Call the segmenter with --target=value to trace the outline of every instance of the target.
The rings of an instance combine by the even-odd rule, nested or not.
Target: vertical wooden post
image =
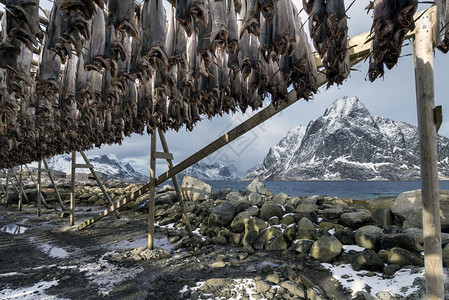
[[[19,172],[19,193],[18,210],[21,211],[22,209],[22,203],[23,185],[22,179],[23,173],[22,175],[23,170],[22,165],[20,165]]]
[[[155,153],[156,151],[156,136],[157,132],[155,129],[151,135],[150,156],[150,173],[149,206],[148,232],[148,249],[153,250],[154,246],[154,218],[155,210],[154,212],[155,204],[155,195],[156,163]]]
[[[424,258],[425,266],[426,289],[427,299],[444,299],[443,269],[442,262],[441,227],[438,182],[437,155],[436,140],[436,128],[434,118],[434,85],[433,62],[433,36],[431,14],[427,12],[417,21],[414,44],[415,79],[420,147],[421,176],[422,186],[424,249],[425,254]]]
[[[58,189],[54,180],[53,176],[50,171],[47,163],[45,159],[43,159],[44,165],[48,175],[54,188],[59,202],[63,211],[65,211],[66,210],[63,202]]]
[[[186,225],[186,228],[190,236],[194,236],[193,235],[189,219],[187,215],[187,213],[185,205],[179,186],[176,176],[175,174],[172,178],[173,185],[176,192],[177,197],[180,203],[181,208],[184,221]],[[162,146],[165,153],[169,153],[169,151],[165,136],[162,130],[158,128],[158,131]],[[167,159],[167,163],[170,170],[171,169],[173,168],[173,164],[171,159]]]
[[[39,160],[38,163],[38,170],[37,187],[37,216],[40,217],[41,215],[41,160]]]
[[[28,204],[30,204],[30,202],[24,190],[20,191],[19,187],[17,187],[16,183],[15,185],[11,178],[11,183],[12,183],[14,188],[15,188],[17,192],[21,194],[27,203]],[[19,186],[19,178],[18,178],[16,173],[13,168],[11,168],[11,172],[13,176],[16,181],[16,182]]]
[[[9,170],[7,167],[6,172],[6,182],[5,199],[5,204],[6,208],[8,206],[9,194]]]
[[[75,178],[76,166],[75,168],[76,160],[76,151],[72,151],[72,156],[71,175],[71,182],[70,211],[70,226],[73,226],[75,222],[74,221],[75,198]]]

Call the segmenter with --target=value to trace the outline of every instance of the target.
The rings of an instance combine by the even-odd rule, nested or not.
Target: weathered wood
[[[6,208],[8,206],[9,194],[9,181],[10,177],[9,175],[9,171],[10,170],[6,169],[6,183],[5,200],[5,204]]]
[[[46,169],[41,169],[42,172],[47,172],[47,173],[54,188],[59,202],[63,211],[67,210],[66,209],[61,197],[58,189],[56,184],[55,183],[53,176],[51,173],[51,171],[49,168],[47,163],[45,159],[43,161]]]
[[[18,193],[20,193],[20,189],[18,188],[19,180],[17,176],[17,175],[13,169],[10,169],[11,172],[10,172],[13,176],[17,183],[17,185],[13,182],[11,178],[10,177],[10,181],[13,186],[17,192]],[[25,192],[22,189],[22,195],[25,200],[27,203],[28,204],[30,203],[28,198]]]
[[[93,165],[92,165],[88,163],[84,164],[75,164],[75,168],[84,169],[93,169]]]
[[[436,140],[436,127],[434,121],[434,85],[433,62],[433,40],[434,34],[432,30],[433,26],[431,12],[426,12],[417,22],[414,43],[415,82],[416,88],[416,97],[418,117],[418,124],[420,147],[421,179],[422,189],[424,249],[426,288],[427,299],[431,300],[435,299],[444,299],[443,269],[442,260],[441,229],[438,183],[437,155]]]
[[[71,174],[71,185],[70,204],[70,226],[73,226],[75,222],[74,218],[75,200],[75,178],[76,166],[75,168],[76,162],[76,152],[72,150]]]
[[[100,188],[103,193],[104,196],[111,205],[113,205],[114,204],[112,200],[104,187],[103,183],[101,181],[98,177],[95,171],[93,166],[89,163],[89,161],[87,157],[83,151],[80,151],[81,156],[82,156],[86,163],[86,164],[90,166],[89,168],[92,175],[96,181]],[[116,211],[114,211],[114,213],[118,220],[119,218],[120,220],[120,216],[118,212]]]
[[[186,223],[186,228],[190,236],[193,236],[193,234],[187,212],[183,197],[182,196],[176,176],[176,175],[172,177],[172,180],[173,184],[177,197],[177,198],[180,204],[185,225]],[[161,142],[164,152],[168,153],[169,151],[166,139],[164,133],[161,129],[158,128],[158,131]],[[172,159],[167,159],[168,168],[170,169],[173,168],[173,164]]]
[[[41,215],[41,160],[39,160],[38,165],[38,171],[37,188],[37,216],[40,217]]]
[[[173,155],[171,153],[159,152],[156,151],[154,154],[154,156],[156,159],[160,159],[173,160]]]
[[[18,181],[19,189],[19,195],[18,206],[18,210],[21,211],[22,209],[22,195],[24,191],[23,190],[23,181],[22,183],[23,170],[22,165],[20,165],[19,170],[19,183]]]
[[[44,196],[41,191],[36,195],[40,195],[40,199],[37,198],[37,201],[42,201],[47,209],[50,208],[46,201]],[[32,176],[32,174],[27,165],[25,165],[26,170],[27,168],[28,173],[30,176],[30,178],[35,186],[36,186],[36,190],[38,190],[38,184],[34,179]],[[39,203],[38,205],[40,205]],[[39,175],[38,176],[39,178]],[[40,188],[39,189],[40,191]]]
[[[155,153],[156,149],[156,132],[151,133],[150,157],[150,166],[149,197],[149,207],[148,230],[148,249],[153,250],[154,248],[154,218],[155,210],[154,212],[155,204],[155,188],[156,184],[155,180],[156,164],[156,159],[153,154]]]

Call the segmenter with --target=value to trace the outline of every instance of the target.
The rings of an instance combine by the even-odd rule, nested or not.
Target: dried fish
[[[108,10],[109,14],[108,21],[108,26],[113,25],[116,30],[125,32],[135,39],[139,39],[139,35],[137,30],[135,26],[135,4],[134,0],[108,0]]]
[[[444,0],[437,0],[436,2],[437,8],[435,28],[435,47],[444,53],[448,53],[449,49],[449,7],[448,3]]]
[[[190,15],[190,11],[192,4],[192,0],[176,0],[175,5],[176,3],[176,12],[175,17],[176,19],[181,25],[184,29],[188,37],[192,36],[193,30],[193,19],[191,13]]]
[[[147,53],[142,53],[143,56],[148,58],[150,64],[154,69],[158,69],[158,63],[160,63],[165,67],[168,63],[168,59],[166,49],[166,38],[167,34],[166,19],[166,13],[165,9],[162,4],[162,0],[154,0],[150,2],[149,11],[144,12],[151,14],[148,16],[142,17],[142,25],[144,20],[150,22],[143,27],[149,26],[149,34],[147,47],[148,51]]]
[[[275,2],[280,0],[259,0],[259,4],[261,12],[265,19],[269,24],[272,24],[274,19],[274,15],[276,11],[275,8]]]
[[[260,32],[260,15],[259,0],[245,0],[243,1],[244,13],[243,22],[240,33],[240,37],[242,37],[243,33],[246,31],[253,34],[257,36],[259,36]],[[282,2],[284,1],[279,1]]]
[[[244,80],[250,75],[252,67],[250,57],[251,53],[250,42],[250,35],[248,32],[244,32],[242,36],[239,41],[239,45],[238,60],[242,75],[242,79]]]
[[[294,43],[295,34],[294,30],[293,7],[291,1],[292,0],[285,0],[276,2],[276,10],[275,17],[273,22],[272,41],[278,55],[291,55],[293,51],[292,43]]]
[[[213,20],[212,30],[210,38],[211,42],[223,49],[226,47],[228,35],[227,20],[226,13],[225,0],[216,0],[211,3],[212,16],[213,15],[212,22]]]
[[[374,3],[372,32],[374,32],[377,43],[382,46],[388,42],[392,37],[394,33],[394,29],[395,13],[390,4],[390,1],[386,0],[376,0]]]
[[[39,0],[22,0],[20,1],[8,0],[5,5],[6,11],[6,30],[8,36],[16,38],[25,44],[28,49],[31,49],[38,46],[37,41],[38,36],[42,38],[42,35],[39,24]]]
[[[192,2],[191,6],[190,7],[190,13],[198,22],[202,23],[203,26],[207,27],[209,23],[210,18],[209,13],[209,0],[191,0]]]
[[[93,18],[92,27],[92,37],[90,40],[89,53],[89,57],[85,63],[86,70],[94,70],[101,73],[103,68],[109,70],[111,65],[105,60],[104,55],[106,43],[105,18],[104,12],[98,6],[96,12]]]
[[[326,24],[326,15],[325,0],[315,0],[312,11],[309,17],[309,24],[310,36],[312,39],[315,47],[321,58],[323,58],[328,48],[328,34]]]
[[[233,54],[235,54],[238,48],[238,42],[239,38],[238,31],[238,27],[236,13],[234,4],[234,0],[229,0],[228,13],[229,17],[228,18],[228,36],[227,41],[228,53]]]

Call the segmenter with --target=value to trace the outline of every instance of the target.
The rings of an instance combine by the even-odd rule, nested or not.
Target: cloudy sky
[[[312,101],[299,101],[258,127],[247,133],[232,143],[206,158],[202,161],[208,163],[218,162],[233,163],[240,171],[245,171],[262,161],[271,146],[275,145],[289,130],[298,125],[305,125],[322,115],[327,107],[337,99],[344,96],[357,96],[373,115],[387,117],[397,121],[403,121],[413,125],[417,124],[413,52],[413,41],[405,41],[399,63],[391,70],[386,70],[385,77],[372,83],[366,80],[368,65],[366,61],[355,66],[350,76],[342,86],[333,86],[328,89],[322,87]],[[237,114],[200,121],[191,133],[182,128],[179,132],[171,131],[166,133],[167,141],[176,163],[180,162],[239,124],[251,116],[252,112],[244,114],[237,112]],[[144,174],[149,174],[149,159],[150,137],[146,135],[142,136],[135,135],[125,140],[122,145],[105,146],[89,151],[88,154],[106,154],[113,153],[123,161],[131,163],[135,169]],[[443,105],[443,116],[449,118],[449,107],[446,100],[449,94],[449,57],[436,50],[434,58],[435,84],[435,99],[436,105]],[[372,11],[368,15],[364,8],[368,5],[369,1],[365,0],[356,0],[347,13],[349,17],[348,24],[350,37],[369,31],[372,23]],[[444,136],[449,137],[449,127],[448,122],[444,121],[439,133]],[[166,170],[166,165],[161,159],[157,166],[157,174]],[[41,1],[41,7],[51,9],[50,1]],[[298,8],[302,7],[301,0],[292,0]],[[420,4],[419,11],[429,7],[429,5]],[[346,7],[353,1],[345,1]],[[301,15],[304,21],[306,17],[304,12]],[[160,152],[162,147],[158,145]]]

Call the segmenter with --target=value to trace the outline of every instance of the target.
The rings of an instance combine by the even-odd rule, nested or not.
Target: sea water
[[[320,195],[341,198],[347,198],[361,200],[365,200],[383,197],[394,197],[406,191],[416,190],[421,188],[421,181],[263,181],[267,189],[275,195],[282,192],[290,196],[303,196]],[[214,192],[230,188],[234,191],[240,190],[244,191],[251,181],[238,181],[219,180],[215,181],[204,181],[211,185]],[[442,190],[449,190],[449,181],[439,181],[439,188]]]

